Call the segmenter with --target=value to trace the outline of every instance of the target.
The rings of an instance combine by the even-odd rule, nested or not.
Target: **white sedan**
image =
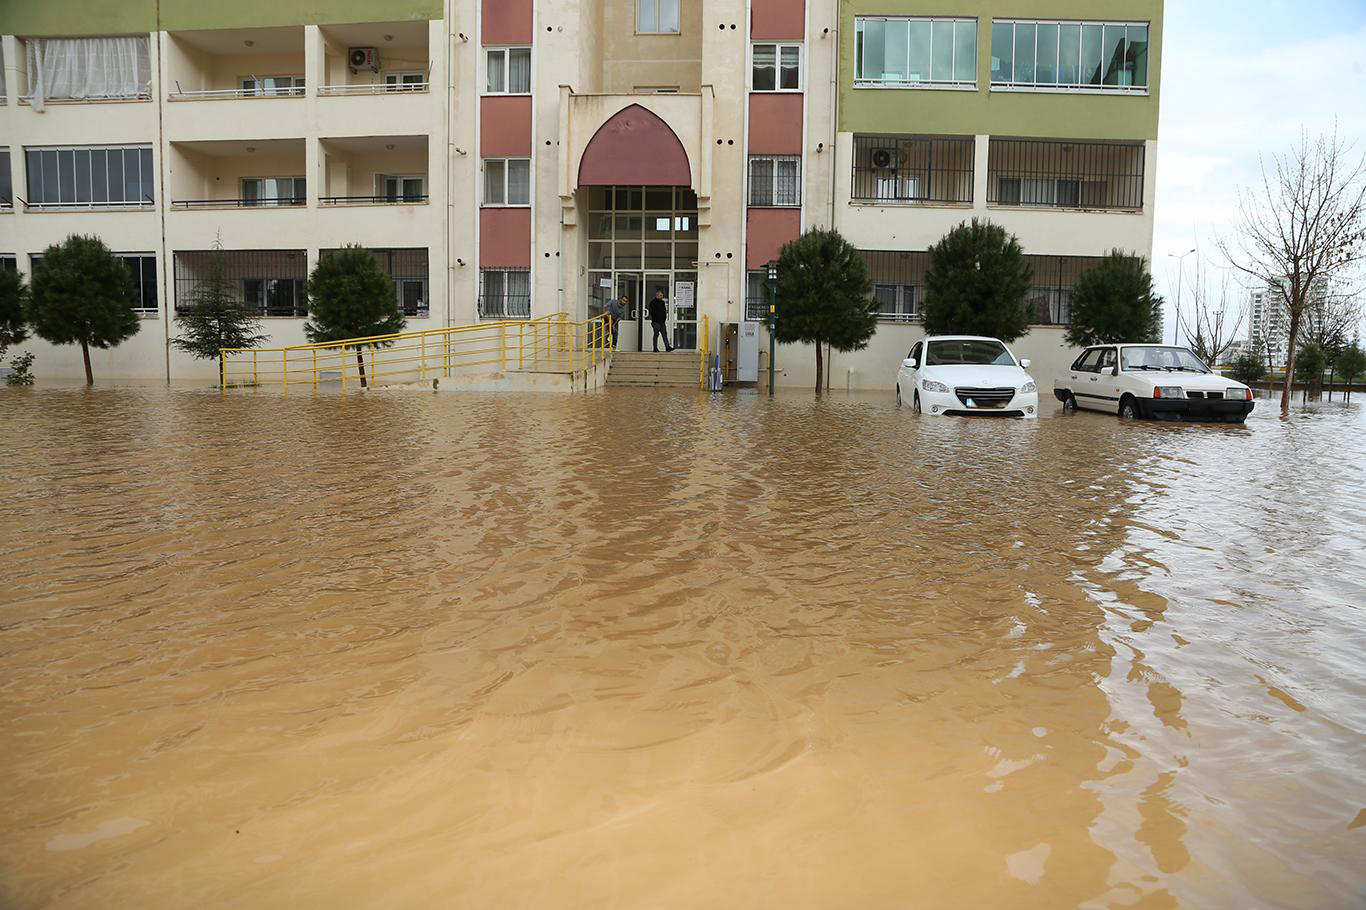
[[[1104,344],[1091,346],[1055,378],[1054,393],[1066,410],[1087,408],[1131,418],[1237,422],[1242,423],[1255,406],[1249,386],[1210,370],[1189,348],[1171,345],[1139,344]]]
[[[988,415],[1033,418],[1038,414],[1037,384],[1025,370],[1031,365],[1029,360],[1018,360],[1003,342],[994,338],[975,336],[933,336],[916,343],[899,369],[896,381],[897,403],[909,402],[915,412],[937,415]]]

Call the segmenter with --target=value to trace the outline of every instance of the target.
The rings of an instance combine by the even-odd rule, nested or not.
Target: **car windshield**
[[[993,340],[944,340],[928,342],[925,366],[970,364],[975,365],[1015,365],[1015,361],[1003,344]]]
[[[1166,346],[1130,346],[1121,348],[1121,366],[1124,371],[1178,371],[1182,372],[1207,373],[1211,372],[1192,352],[1185,348]]]

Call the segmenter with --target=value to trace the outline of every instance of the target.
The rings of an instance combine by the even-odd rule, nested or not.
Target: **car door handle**
[[[1090,377],[1089,381],[1093,382],[1097,382],[1098,381],[1098,377]]]

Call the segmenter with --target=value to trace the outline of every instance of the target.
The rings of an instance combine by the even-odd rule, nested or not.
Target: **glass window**
[[[490,49],[486,50],[486,94],[528,94],[531,89],[531,49],[527,46],[506,48]]]
[[[1039,23],[1036,29],[1036,65],[1035,78],[1037,83],[1043,85],[1057,84],[1059,25],[1055,23]]]
[[[481,287],[479,313],[480,317],[507,318],[530,318],[530,270],[498,269],[482,269],[481,274]]]
[[[486,92],[491,93],[506,93],[506,51],[501,49],[493,50],[487,50],[487,75]]]
[[[1103,28],[1103,62],[1105,69],[1104,84],[1108,86],[1116,86],[1126,84],[1122,81],[1124,73],[1124,51],[1126,26],[1105,24]]]
[[[1128,25],[1127,30],[1127,42],[1126,67],[1130,75],[1130,84],[1137,87],[1146,87],[1148,83],[1148,27],[1140,25]]]
[[[1014,57],[1015,61],[1014,78],[1015,83],[1030,84],[1034,82],[1035,46],[1035,25],[1026,23],[1016,23],[1014,35]]]
[[[752,80],[752,91],[771,91],[776,89],[776,72],[777,46],[772,44],[756,44],[753,49]]]
[[[909,87],[920,85],[974,85],[976,77],[976,21],[964,19],[888,18],[856,18],[856,49],[855,72],[857,85],[891,85]]]
[[[153,203],[155,182],[150,147],[78,147],[25,149],[28,204],[33,207],[78,207],[96,205],[148,206]]]
[[[800,158],[796,156],[751,156],[749,163],[749,205],[758,207],[779,206],[795,206],[800,204]]]
[[[133,308],[144,313],[158,313],[158,303],[155,256],[150,254],[134,254],[116,253],[115,256],[123,261],[128,268],[138,299]]]
[[[1102,25],[1082,25],[1081,50],[1082,74],[1082,84],[1101,85],[1102,72]]]
[[[947,340],[930,342],[927,346],[926,366],[965,364],[988,365],[1017,365],[1009,352],[1000,342],[992,340]]]
[[[783,90],[795,90],[799,88],[800,64],[800,47],[795,45],[780,47],[780,79],[779,88]]]
[[[1,148],[0,153],[0,207],[11,207],[13,203],[9,148]]]
[[[1103,87],[1121,91],[1134,88],[1147,89],[1147,26],[1143,24],[1006,20],[992,22],[992,83],[1045,88],[1056,87]]]
[[[1086,351],[1074,364],[1073,369],[1079,372],[1095,372],[1103,349],[1097,348]]]
[[[1080,46],[1081,26],[1074,23],[1059,25],[1059,49],[1057,83],[1065,85],[1077,85],[1082,84],[1080,62]]]
[[[637,32],[646,33],[679,34],[679,0],[637,0]]]
[[[992,29],[992,43],[991,76],[993,82],[1011,82],[1013,78],[1014,22],[994,22]]]

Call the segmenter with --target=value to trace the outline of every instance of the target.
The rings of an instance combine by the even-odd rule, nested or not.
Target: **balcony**
[[[972,205],[974,190],[974,137],[934,137],[895,135],[856,135],[853,139],[853,177],[851,201],[884,204]]]
[[[382,95],[424,93],[430,90],[429,28],[427,21],[324,26],[319,30],[323,41],[324,81],[318,88],[319,96]]]
[[[307,300],[305,290],[308,273],[308,259],[305,249],[283,249],[279,250],[179,250],[174,253],[174,282],[175,308],[178,313],[186,310],[195,302],[202,283],[209,274],[216,257],[222,266],[224,275],[237,294],[258,316],[300,318],[307,315]]]
[[[989,148],[987,199],[988,205],[1043,209],[1072,209],[1129,212],[1142,211],[1144,203],[1145,148],[1144,143],[1014,139],[992,137]]]
[[[170,32],[167,36],[168,99],[172,101],[201,101],[251,99],[284,99],[301,97],[305,91],[304,31],[302,27],[233,29]]]
[[[305,144],[303,139],[271,140],[174,142],[170,144],[170,169],[169,188],[172,210],[215,209],[270,209],[300,207],[306,205]]]
[[[324,161],[324,181],[318,203],[323,206],[398,205],[425,204],[428,200],[428,140],[425,136],[387,136],[323,139],[320,143]]]

